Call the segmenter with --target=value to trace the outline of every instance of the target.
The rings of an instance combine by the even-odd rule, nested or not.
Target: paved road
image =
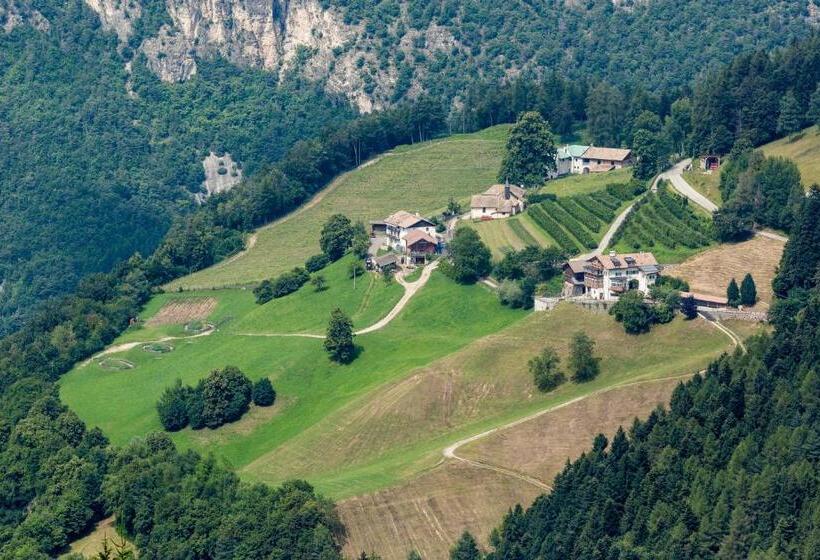
[[[708,212],[712,213],[718,210],[718,206],[706,197],[697,191],[683,179],[682,174],[685,168],[691,164],[692,159],[685,159],[675,165],[670,169],[661,174],[658,178],[669,180],[673,187],[687,198],[700,206]]]

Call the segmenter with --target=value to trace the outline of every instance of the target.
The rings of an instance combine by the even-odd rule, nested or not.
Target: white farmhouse
[[[615,300],[627,290],[636,289],[647,295],[660,275],[661,269],[652,253],[617,254],[613,251],[606,255],[595,255],[588,259],[571,261],[564,265],[564,287],[563,292],[565,296],[585,296],[592,299],[607,300]]]
[[[384,222],[387,246],[392,249],[397,251],[404,252],[407,250],[406,239],[409,234],[416,232],[427,234],[426,238],[438,239],[435,231],[436,225],[429,220],[418,215],[403,210],[395,213],[385,219]]]
[[[556,156],[556,169],[555,176],[563,176],[569,174],[581,174],[583,171],[583,155],[589,147],[584,145],[566,145],[557,149]]]
[[[499,184],[492,186],[482,194],[471,196],[470,219],[494,219],[510,217],[523,211],[525,207],[525,189],[508,183],[503,185]]]

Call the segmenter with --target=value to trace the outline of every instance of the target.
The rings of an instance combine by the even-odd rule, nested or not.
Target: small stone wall
[[[753,322],[764,322],[768,321],[768,313],[761,311],[753,311],[724,308],[712,308],[699,306],[698,311],[708,318],[715,320],[737,320]]]

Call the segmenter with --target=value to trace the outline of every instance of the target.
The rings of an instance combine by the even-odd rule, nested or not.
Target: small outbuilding
[[[398,267],[399,263],[399,257],[393,253],[390,253],[374,258],[372,260],[374,269],[379,272],[392,271]]]

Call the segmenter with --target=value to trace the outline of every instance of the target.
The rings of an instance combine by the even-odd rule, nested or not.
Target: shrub
[[[327,256],[323,254],[317,254],[310,257],[306,260],[304,268],[310,273],[316,272],[324,268],[329,264],[329,260]]]
[[[253,293],[256,299],[256,304],[263,304],[273,299],[273,291],[272,282],[268,279],[261,281],[259,285],[254,288]]]
[[[266,407],[274,404],[276,397],[276,393],[270,381],[267,377],[263,377],[254,384],[252,397],[254,405]]]
[[[523,291],[519,283],[513,280],[505,280],[499,285],[498,294],[500,302],[505,305],[515,308],[522,307],[523,297]]]
[[[323,291],[327,289],[326,280],[323,275],[315,275],[311,280],[311,284],[314,288],[314,291],[319,292]]]
[[[300,267],[296,267],[292,271],[284,273],[275,279],[272,284],[272,298],[279,298],[294,292],[300,288],[308,281],[310,277],[306,270]]]
[[[560,358],[552,347],[545,347],[539,355],[529,360],[528,365],[529,370],[533,377],[534,383],[541,392],[547,392],[555,389],[565,381],[565,376],[559,369]]]

